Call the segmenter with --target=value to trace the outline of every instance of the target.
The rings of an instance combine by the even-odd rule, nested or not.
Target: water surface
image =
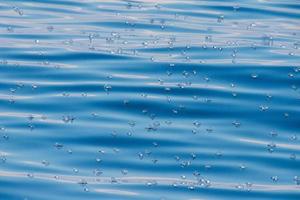
[[[1,0],[0,6],[0,200],[97,200],[101,199],[178,200],[229,199],[300,199],[300,91],[300,49],[300,4],[299,0],[266,1],[229,1],[169,0],[163,1],[147,0],[143,1],[57,0]]]

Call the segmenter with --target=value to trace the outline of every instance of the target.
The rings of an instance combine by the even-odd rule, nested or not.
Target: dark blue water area
[[[300,1],[290,0],[271,1],[263,0],[224,1],[172,0],[161,1],[149,0],[141,1],[101,0],[1,0],[0,5],[0,200],[116,200],[193,200],[216,199],[300,199],[300,26]]]

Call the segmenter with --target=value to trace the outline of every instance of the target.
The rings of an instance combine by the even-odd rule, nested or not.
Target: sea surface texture
[[[234,1],[212,0],[152,0],[136,1],[114,0],[0,0],[0,200],[177,200],[266,199],[279,200],[300,199],[300,0],[248,0]]]

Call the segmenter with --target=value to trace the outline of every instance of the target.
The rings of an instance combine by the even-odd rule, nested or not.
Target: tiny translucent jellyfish
[[[274,152],[275,148],[276,148],[276,144],[274,142],[270,142],[272,143],[267,144],[267,148],[270,153]]]
[[[144,157],[144,154],[140,152],[139,154],[138,152],[138,156],[141,161]]]
[[[128,174],[128,170],[124,169],[122,169],[121,172],[123,175],[127,175]]]
[[[234,11],[238,11],[240,8],[240,6],[238,5],[234,5],[233,8]]]
[[[65,123],[74,123],[72,122],[76,119],[75,118],[74,116],[67,115],[69,116],[64,116],[62,117],[62,121]]]
[[[244,185],[243,184],[239,184],[235,186],[237,189],[242,190],[244,189]]]
[[[0,163],[5,163],[7,159],[6,156],[2,155],[0,155]]]
[[[126,134],[129,136],[132,136],[132,131],[128,131]]]
[[[105,151],[100,149],[101,150],[98,150],[99,153],[104,154],[105,154]]]
[[[110,91],[111,91],[112,87],[111,85],[107,84],[104,85],[104,90],[108,95]]]
[[[62,149],[63,148],[63,144],[57,143],[57,141],[54,145],[55,148],[58,149]]]
[[[134,127],[136,124],[136,122],[134,121],[129,121],[128,123],[130,127]]]
[[[93,170],[93,174],[96,176],[99,176],[103,174],[104,173],[100,170],[98,169],[94,169],[96,170]]]
[[[291,161],[292,160],[296,160],[296,154],[294,153],[293,152],[290,156]]]
[[[114,153],[119,153],[120,150],[117,148],[113,148]]]
[[[209,128],[208,128],[205,130],[209,133],[212,133],[213,131],[213,129]]]
[[[111,183],[117,183],[118,181],[115,177],[111,177]]]
[[[147,181],[146,185],[148,186],[152,186],[157,185],[157,181],[153,180],[148,180],[150,181]]]
[[[32,173],[28,173],[27,176],[29,178],[34,178],[34,175]]]
[[[182,161],[180,164],[181,167],[184,168],[185,168],[191,165],[191,162],[189,161]]]
[[[195,190],[195,186],[194,183],[190,183],[188,186],[188,189],[191,190]]]
[[[197,121],[195,121],[194,120],[193,125],[198,128],[201,126],[201,123]]]
[[[233,121],[232,124],[233,125],[237,128],[241,126],[241,123],[237,121]]]
[[[296,135],[292,135],[290,139],[293,141],[296,141],[298,139]]]
[[[251,191],[253,184],[249,182],[247,182],[246,181],[245,186],[247,190],[247,191]]]
[[[46,160],[43,160],[42,163],[44,166],[49,166],[50,164],[50,162]]]
[[[246,168],[247,167],[243,164],[242,164],[238,167],[242,170],[245,170]]]
[[[219,158],[223,156],[223,153],[220,151],[219,151],[215,153],[215,156]]]
[[[258,75],[256,74],[251,74],[251,77],[254,79],[258,78]]]
[[[15,12],[16,12],[21,16],[23,16],[24,13],[23,12],[20,8],[14,6],[13,8]]]
[[[195,177],[199,177],[201,175],[199,171],[194,171],[193,174]]]
[[[8,26],[7,29],[8,32],[14,32],[14,29],[10,26]]]
[[[296,185],[300,185],[300,176],[294,176],[294,178],[293,179]]]
[[[195,160],[197,157],[198,156],[194,153],[189,154],[191,155],[192,160]]]
[[[31,116],[30,114],[28,118],[31,122],[34,118],[34,117],[31,113]]]
[[[84,179],[80,179],[78,182],[79,185],[84,186],[88,184],[86,180]]]
[[[80,172],[79,171],[77,168],[73,168],[73,172],[76,173]]]
[[[272,176],[271,179],[273,182],[278,182],[279,179],[278,176]]]
[[[174,158],[176,161],[180,161],[180,157],[178,156],[174,156]]]
[[[274,131],[271,131],[270,134],[272,137],[277,137],[278,135],[278,133]]]
[[[32,85],[32,89],[37,89],[38,86],[33,84]]]
[[[263,45],[270,46],[272,46],[274,42],[274,38],[272,36],[268,35],[264,35],[262,38]]]
[[[261,111],[266,111],[270,108],[268,106],[260,105],[259,107]]]
[[[47,30],[50,32],[52,32],[54,29],[54,27],[50,25],[51,26],[47,26]]]
[[[129,103],[129,100],[125,99],[124,101],[123,99],[123,104],[126,105],[130,104]]]
[[[212,36],[210,35],[206,36],[205,37],[205,41],[208,42],[212,42]]]
[[[212,168],[213,167],[209,164],[205,164],[207,165],[204,165],[204,168],[208,170]]]
[[[224,15],[220,15],[217,20],[218,23],[220,23],[224,21]]]

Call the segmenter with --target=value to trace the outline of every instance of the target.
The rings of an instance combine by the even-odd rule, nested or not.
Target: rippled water
[[[137,199],[161,200],[244,199],[300,199],[300,138],[300,72],[300,4],[298,0],[275,1],[259,0],[227,1],[171,0],[161,1],[147,0],[143,1],[59,0],[0,0],[0,196],[0,200]]]

